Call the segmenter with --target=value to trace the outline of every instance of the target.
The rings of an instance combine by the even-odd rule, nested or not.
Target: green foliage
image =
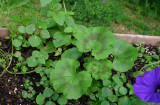
[[[43,105],[45,102],[45,96],[43,94],[39,94],[36,98],[36,101],[38,105]]]
[[[71,38],[71,36],[67,34],[65,34],[61,32],[56,32],[53,36],[54,40],[53,41],[55,47],[59,47],[66,44],[70,42]]]
[[[100,80],[108,79],[112,74],[111,70],[112,68],[112,63],[108,60],[99,60],[99,61],[94,59],[89,61],[85,63],[84,62],[84,66],[86,69],[92,76],[94,78],[97,80],[102,79]]]
[[[33,51],[32,56],[28,58],[27,59],[27,63],[29,67],[34,67],[38,65],[39,64],[45,64],[45,62],[48,58],[48,53],[47,53],[43,51],[38,52],[40,51]]]
[[[53,90],[49,88],[45,88],[44,92],[43,93],[44,96],[48,98],[52,96],[54,92],[53,91]]]
[[[114,51],[113,56],[114,54],[113,68],[118,71],[123,72],[125,72],[132,68],[133,64],[134,66],[134,61],[137,59],[138,55],[138,50],[132,46],[132,45],[127,42],[123,40],[118,39],[117,41],[116,39],[116,42],[114,46]]]
[[[96,59],[104,59],[108,57],[111,53],[113,53],[114,36],[113,35],[110,31],[103,27],[94,27],[96,28],[91,28],[81,31],[79,31],[75,34],[74,35],[77,40],[77,41],[76,45],[80,52],[88,52],[92,50],[92,54],[95,58]]]
[[[9,28],[10,28],[13,47],[16,47],[13,51],[13,56],[17,58],[18,62],[15,67],[13,67],[14,74],[24,74],[28,73],[35,72],[41,76],[40,80],[34,84],[27,79],[24,85],[25,89],[22,93],[24,98],[28,98],[32,100],[36,100],[36,103],[40,105],[53,105],[58,104],[62,105],[67,104],[68,100],[73,99],[77,99],[84,95],[89,96],[91,101],[91,105],[127,105],[130,103],[134,103],[133,100],[138,100],[134,94],[133,87],[130,83],[126,75],[129,70],[133,67],[134,63],[138,56],[138,51],[140,52],[139,56],[144,57],[144,62],[151,63],[153,59],[157,60],[160,58],[156,55],[144,55],[145,51],[140,45],[137,49],[130,44],[128,42],[116,39],[112,32],[106,29],[107,28],[102,26],[98,27],[86,27],[82,25],[77,25],[74,20],[72,16],[74,13],[67,10],[63,1],[59,0],[40,0],[36,6],[31,4],[27,4],[21,9],[29,8],[29,18],[23,18],[22,15],[9,15],[9,21],[13,23]],[[86,11],[89,11],[84,20],[79,13],[79,18],[82,18],[84,22],[91,18],[90,24],[98,24],[95,22],[101,21],[102,23],[106,22],[110,23],[112,19],[116,24],[123,20],[119,17],[124,15],[120,12],[119,5],[120,4],[116,4],[115,0],[111,1],[106,1],[106,5],[98,0],[86,0],[82,3],[86,5]],[[2,55],[2,59],[0,59],[0,64],[2,64],[2,68],[6,67],[10,60],[5,59],[6,55],[0,50],[0,54]],[[33,55],[25,57],[22,53],[25,46],[27,50],[30,49],[28,53]],[[138,76],[142,73],[139,71],[137,72],[133,72],[134,77]],[[38,86],[35,88],[41,88],[40,91],[35,91],[33,86]],[[140,28],[148,29],[148,27],[139,25]],[[81,4],[77,4],[81,6],[74,8],[82,8]],[[135,20],[132,20],[131,23],[135,23]],[[41,3],[41,8],[37,7]],[[18,70],[23,70],[19,73]],[[146,104],[141,101],[140,103]],[[118,5],[117,9],[115,7]],[[152,67],[149,68],[152,70]],[[83,2],[76,0],[79,2]],[[93,7],[94,9],[90,8]]]
[[[81,95],[83,95],[87,90],[87,89],[91,84],[92,80],[90,74],[85,71],[77,72],[76,71],[76,70],[79,66],[79,62],[77,61],[72,60],[74,59],[64,59],[59,61],[58,61],[55,67],[55,70],[52,70],[50,77],[51,82],[53,85],[54,89],[58,92],[62,93],[67,96],[68,99],[77,99],[81,97]]]
[[[29,42],[32,47],[36,47],[39,46],[41,42],[41,38],[38,36],[34,35],[30,37],[28,41],[29,41]]]
[[[93,25],[96,26],[102,25],[106,26],[105,25],[104,23],[109,24],[113,21],[117,23],[120,23],[118,22],[122,21],[124,15],[123,10],[119,7],[121,6],[120,3],[119,4],[116,0],[112,0],[104,2],[103,2],[100,0],[84,0],[86,1],[78,0],[65,0],[67,8],[70,10],[73,10],[74,14],[75,12],[75,17],[77,21],[77,23],[79,23],[83,24],[88,25],[88,23],[93,26]]]
[[[83,53],[79,52],[80,51],[76,48],[72,48],[67,50],[62,54],[61,58],[63,59],[66,58],[74,59],[75,60],[79,58],[82,54]]]
[[[35,26],[32,24],[28,25],[26,28],[26,32],[29,34],[33,34],[35,30]]]
[[[68,101],[66,96],[62,95],[58,98],[57,102],[61,105],[63,105],[67,104]]]
[[[40,0],[41,4],[42,8],[43,7],[50,3],[52,0]]]
[[[48,53],[52,53],[56,51],[56,47],[54,45],[52,41],[48,41],[46,44],[46,46],[42,47],[41,50],[47,52]]]
[[[41,38],[47,39],[50,38],[50,34],[49,34],[48,30],[42,30],[40,34]]]

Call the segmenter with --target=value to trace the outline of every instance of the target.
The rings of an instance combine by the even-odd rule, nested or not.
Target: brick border
[[[114,33],[117,38],[122,39],[128,41],[128,42],[133,44],[141,42],[145,42],[145,44],[151,44],[153,46],[160,46],[160,36],[154,36],[140,35],[126,34],[122,34]],[[8,36],[10,36],[10,32],[8,28],[0,28],[0,38],[3,39]]]

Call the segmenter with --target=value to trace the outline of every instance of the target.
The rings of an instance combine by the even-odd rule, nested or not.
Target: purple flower
[[[136,82],[133,86],[134,91],[135,95],[141,99],[143,101],[149,102],[160,103],[160,90],[159,92],[160,88],[160,67],[157,67],[151,71],[149,71],[143,74],[143,76],[139,76],[136,78]]]

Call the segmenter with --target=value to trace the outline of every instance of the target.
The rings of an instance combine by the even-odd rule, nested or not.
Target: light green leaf
[[[53,101],[55,101],[59,98],[59,94],[56,92],[55,91],[52,97],[51,97]]]
[[[124,97],[120,97],[118,103],[118,105],[129,105],[130,101],[128,96],[122,96]]]
[[[113,96],[109,96],[108,99],[112,102],[117,102],[118,101],[118,97],[115,95],[111,95]]]
[[[47,60],[49,56],[47,52],[43,51],[40,51],[41,54],[44,59]]]
[[[152,55],[153,58],[158,60],[159,59],[159,55],[155,54],[156,55]]]
[[[36,98],[36,103],[39,105],[43,105],[45,102],[45,98],[43,94],[39,94]]]
[[[38,36],[32,35],[34,36],[29,37],[29,43],[30,43],[32,47],[36,47],[40,45],[41,42],[41,38]]]
[[[55,47],[59,47],[66,44],[70,42],[71,38],[71,35],[65,34],[60,32],[56,32],[53,37],[55,40],[53,40],[53,42],[55,46]]]
[[[67,50],[62,54],[61,58],[63,59],[66,58],[75,59],[75,60],[79,58],[82,54],[83,53],[79,52],[80,51],[76,48],[72,48]]]
[[[11,0],[9,3],[9,7],[8,8],[10,9],[21,6],[25,5],[29,2],[31,1],[29,0]]]
[[[126,76],[123,72],[121,75],[121,77],[123,81],[124,82],[128,81],[127,80]]]
[[[92,27],[85,30],[82,30],[78,31],[77,29],[77,31],[74,35],[77,40],[77,44],[76,45],[80,52],[87,52],[92,51],[92,53],[91,53],[95,58],[96,59],[104,59],[108,57],[112,52],[113,54],[113,47],[115,38],[113,34],[108,30],[104,27],[96,27],[94,28]]]
[[[133,89],[133,85],[132,85],[128,83],[126,84],[129,89],[130,89],[129,94],[129,95],[133,95],[134,93]]]
[[[75,25],[75,22],[72,16],[66,16],[65,19],[65,23],[66,23],[68,27],[72,27],[72,29]]]
[[[137,76],[141,76],[145,73],[141,71],[135,71],[137,72],[133,72],[132,74],[134,78],[139,77]]]
[[[111,70],[112,68],[112,64],[109,60],[105,59],[107,60],[101,60],[97,61],[99,60],[94,60],[90,62],[86,62],[84,65],[84,66],[89,73],[93,75],[91,76],[97,80],[101,79],[102,80],[108,79],[112,74]]]
[[[47,101],[45,105],[57,105],[55,103],[51,101]]]
[[[28,25],[26,28],[26,32],[29,34],[33,34],[35,30],[35,26],[32,24]]]
[[[41,6],[43,7],[50,3],[51,2],[53,1],[51,0],[40,0]]]
[[[38,62],[36,58],[32,56],[28,58],[27,61],[29,67],[33,67],[37,66]]]
[[[125,72],[129,70],[133,67],[134,63],[138,56],[138,50],[131,45],[131,44],[126,41],[119,39],[117,39],[115,44],[114,47],[114,51],[113,56],[114,54],[113,68],[118,71],[123,72]]]
[[[65,18],[65,13],[63,12],[58,12],[60,13],[55,13],[53,16],[53,18],[58,25],[62,26],[64,24]]]
[[[60,3],[54,3],[53,8],[54,11],[57,11],[61,9],[62,8],[62,4]]]
[[[104,100],[101,104],[102,105],[110,105],[108,101]]]
[[[68,101],[66,96],[62,95],[58,98],[58,101],[57,99],[58,104],[62,105],[66,105]]]
[[[22,93],[23,98],[27,98],[28,94],[27,92],[23,90]]]
[[[51,83],[52,83],[55,90],[56,91],[60,93],[62,93],[66,96],[67,96],[68,99],[77,99],[81,97],[87,90],[90,85],[91,85],[92,81],[91,75],[87,72],[86,71],[76,72],[76,70],[80,65],[81,64],[77,61],[72,59],[65,59],[61,60],[56,63],[55,70],[52,70],[50,77]]]
[[[47,46],[42,47],[41,50],[47,52],[48,53],[52,53],[56,51],[56,47],[54,45],[52,41],[48,41],[46,45]]]
[[[48,98],[52,96],[54,92],[53,91],[53,90],[47,87],[47,89],[46,87],[43,93],[44,96]]]
[[[123,86],[123,82],[120,78],[118,74],[114,74],[112,77],[112,78],[115,83],[121,85],[119,86]]]
[[[103,87],[102,90],[102,97],[106,97],[111,96],[113,95],[113,91],[109,88],[107,87]]]
[[[47,28],[50,28],[56,26],[56,23],[53,18],[49,18],[46,20]]]
[[[73,29],[70,27],[66,27],[64,30],[65,33],[71,33]]]
[[[19,25],[18,30],[20,33],[25,33],[26,31],[25,27],[24,26],[20,26]]]
[[[43,51],[40,52],[35,50],[34,52],[33,50],[32,56],[36,58],[38,62],[38,63],[43,64],[45,64],[45,60],[47,60],[49,55],[45,52]]]
[[[125,87],[121,86],[119,89],[120,94],[125,95],[126,95],[128,91]]]
[[[12,43],[15,47],[20,47],[22,43],[22,41],[18,39],[14,39]]]
[[[49,34],[48,30],[42,30],[40,34],[41,38],[47,39],[50,38],[50,34]]]

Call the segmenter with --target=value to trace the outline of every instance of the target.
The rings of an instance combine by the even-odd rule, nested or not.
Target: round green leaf
[[[52,70],[50,77],[51,83],[52,83],[55,90],[56,91],[60,93],[62,93],[67,96],[68,99],[77,99],[81,97],[87,90],[90,85],[91,85],[92,81],[91,75],[87,72],[86,71],[76,72],[76,70],[79,66],[80,65],[79,62],[72,59],[63,59],[61,60],[56,63],[55,70]]]
[[[121,86],[123,86],[123,82],[120,78],[118,74],[114,74],[112,77],[113,81],[117,84]]]
[[[25,33],[26,31],[25,27],[24,26],[20,26],[19,25],[18,30],[20,33]]]
[[[43,105],[45,102],[45,98],[43,94],[39,94],[36,98],[36,103],[40,105]]]
[[[15,47],[20,47],[22,43],[22,41],[18,39],[14,39],[12,43]]]
[[[124,97],[120,97],[118,103],[118,105],[129,105],[130,101],[128,96],[122,96]]]
[[[55,101],[58,99],[59,95],[57,92],[54,92],[53,97],[52,95],[52,100]]]
[[[65,34],[60,32],[56,32],[53,37],[54,38],[53,42],[55,46],[55,47],[59,47],[66,44],[70,42],[71,38],[71,35]]]
[[[28,93],[27,92],[23,90],[22,92],[22,96],[25,98],[29,97],[28,96]]]
[[[110,105],[108,101],[104,100],[101,104],[102,105]]]
[[[62,95],[58,98],[58,101],[57,99],[58,104],[63,105],[67,104],[68,101],[66,96]]]
[[[103,87],[102,90],[102,97],[106,97],[111,96],[113,95],[113,91],[109,88],[107,87]]]
[[[51,101],[47,101],[45,105],[57,105],[55,103]]]
[[[120,94],[125,95],[127,94],[128,90],[124,87],[120,87],[119,90]]]
[[[53,18],[58,25],[62,26],[64,24],[65,18],[65,14],[62,10],[61,12],[55,13],[53,16]]]
[[[30,43],[32,47],[36,47],[40,45],[41,42],[41,38],[38,36],[32,35],[34,36],[29,37],[29,43]]]
[[[66,27],[64,30],[65,33],[71,33],[73,29],[70,27]]]
[[[104,59],[108,57],[112,52],[113,54],[113,47],[115,38],[113,34],[108,30],[104,27],[98,27],[92,28],[92,27],[84,30],[81,30],[77,31],[74,35],[77,40],[77,41],[76,45],[79,50],[79,51],[84,52],[88,52],[92,50],[92,54],[95,58],[96,59]]]
[[[108,60],[99,60],[99,61],[94,59],[93,61],[85,63],[84,66],[89,73],[93,75],[91,76],[97,80],[101,79],[102,80],[108,79],[112,74],[111,70],[112,68],[112,63]]]
[[[53,91],[53,90],[47,87],[47,89],[46,87],[43,93],[44,96],[48,98],[52,96],[54,92]]]
[[[141,71],[137,71],[132,73],[133,77],[135,77],[135,78],[144,74],[145,73]]]
[[[113,96],[109,96],[108,99],[112,102],[117,102],[118,101],[118,97],[115,95],[111,95]]]
[[[152,55],[153,58],[158,60],[159,59],[159,55],[155,54],[156,55]]]
[[[41,6],[43,7],[50,3],[51,2],[53,1],[51,0],[40,0]]]
[[[56,51],[56,47],[54,45],[52,41],[48,41],[45,47],[41,48],[41,50],[46,52],[49,53],[54,53],[52,52]]]
[[[132,68],[134,64],[134,61],[137,59],[138,55],[138,50],[135,48],[130,44],[126,41],[119,39],[117,39],[115,44],[114,47],[114,51],[113,56],[114,54],[113,68],[118,71],[123,72],[125,72]]]
[[[50,34],[49,34],[48,30],[42,30],[40,34],[41,38],[47,39],[50,38]]]
[[[33,34],[35,30],[35,27],[32,23],[30,26],[29,24],[26,28],[26,32],[29,34]]]
[[[33,67],[37,66],[38,62],[36,58],[32,56],[28,58],[27,61],[29,67]]]
[[[76,48],[72,48],[67,50],[62,54],[61,58],[63,59],[66,58],[75,59],[75,60],[79,58],[82,54],[83,53],[79,52],[80,51]]]

